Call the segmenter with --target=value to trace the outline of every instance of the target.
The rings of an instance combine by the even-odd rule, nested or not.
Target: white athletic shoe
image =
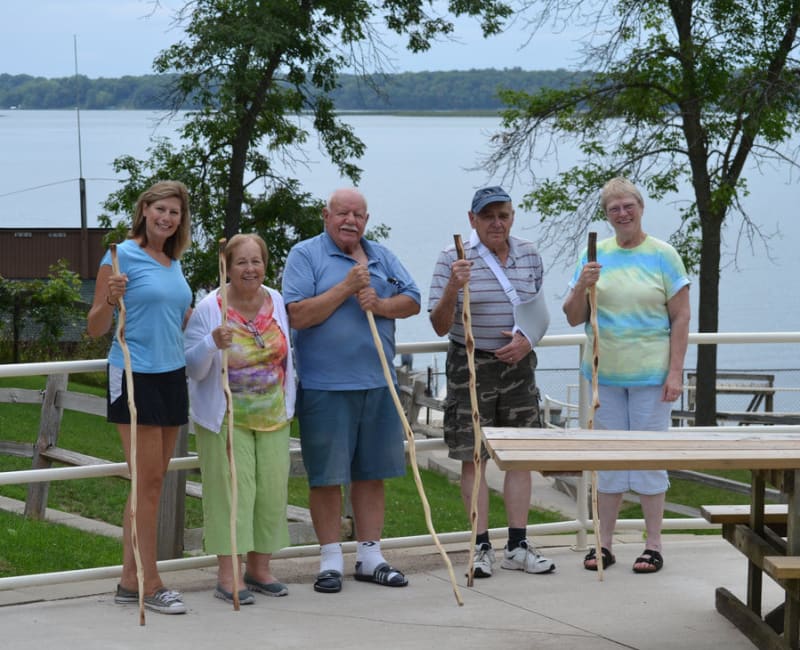
[[[474,552],[473,567],[473,575],[477,578],[486,578],[491,577],[495,560],[495,553],[489,544],[478,544],[475,548]]]
[[[530,573],[549,573],[555,569],[555,563],[551,560],[542,556],[524,539],[517,548],[511,551],[504,547],[504,557],[501,564],[502,569],[517,570],[521,570]]]

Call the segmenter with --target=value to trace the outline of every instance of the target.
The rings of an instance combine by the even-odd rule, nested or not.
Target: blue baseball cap
[[[491,203],[500,202],[511,202],[512,200],[508,193],[501,186],[492,186],[477,190],[472,199],[471,209],[472,213],[477,214],[481,212],[485,207]]]

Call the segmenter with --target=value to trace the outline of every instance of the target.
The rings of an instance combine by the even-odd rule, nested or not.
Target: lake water
[[[391,227],[388,244],[411,270],[423,293],[423,313],[398,324],[398,340],[404,342],[437,340],[426,317],[428,286],[437,253],[452,240],[453,233],[468,234],[467,210],[475,188],[498,181],[473,170],[499,120],[489,117],[348,116],[347,120],[368,146],[360,165],[365,170],[360,185],[368,200],[372,224],[383,223]],[[752,249],[741,239],[736,265],[733,260],[738,237],[738,222],[731,222],[724,232],[726,243],[720,295],[720,331],[796,331],[800,317],[800,295],[793,275],[798,253],[791,247],[800,240],[797,185],[788,182],[786,172],[765,169],[763,174],[750,169],[750,196],[743,201],[764,233],[781,232],[771,240],[769,255],[759,243]],[[79,156],[76,113],[69,111],[0,111],[0,227],[79,227],[80,221],[78,194]],[[84,111],[80,113],[83,175],[87,180],[89,226],[96,225],[101,202],[120,182],[111,168],[112,159],[125,153],[144,158],[151,136],[172,137],[176,124],[161,123],[162,114],[148,111]],[[798,368],[800,364],[795,346],[770,345],[720,347],[719,369]],[[567,325],[559,310],[573,265],[552,263],[557,249],[542,249],[546,270],[546,294],[551,313],[551,334],[579,332]],[[307,191],[323,199],[343,182],[313,144],[307,149],[308,165],[295,171]],[[646,201],[644,229],[665,240],[678,224],[676,205]],[[540,351],[540,368],[574,367],[575,351],[549,348]],[[537,240],[535,215],[517,210],[514,234]],[[505,186],[517,200],[526,188],[519,182]],[[686,368],[694,367],[694,349],[690,347]],[[599,238],[612,234],[609,228],[598,225]],[[575,152],[560,151],[563,166]],[[692,287],[694,315],[699,291]],[[429,358],[422,356],[416,366],[428,364]],[[540,173],[554,173],[556,164]],[[691,331],[698,329],[693,315]]]

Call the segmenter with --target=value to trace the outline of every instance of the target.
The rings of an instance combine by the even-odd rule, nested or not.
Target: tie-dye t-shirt
[[[288,348],[287,340],[272,314],[272,307],[265,303],[254,320],[249,321],[232,308],[228,307],[228,326],[233,328],[233,341],[228,350],[228,378],[233,400],[233,408],[237,425],[259,431],[268,431],[278,429],[286,423],[286,413],[284,396],[285,367]]]
[[[602,384],[617,386],[651,386],[663,384],[669,369],[670,325],[667,302],[682,288],[690,283],[681,258],[672,246],[648,235],[643,243],[632,249],[620,248],[613,237],[597,243],[597,260],[602,266],[596,288],[599,341],[598,381]],[[593,336],[591,324],[587,319],[585,330],[589,340],[581,364],[581,372],[587,379],[591,379],[593,348]],[[569,286],[574,287],[586,260],[585,250]]]

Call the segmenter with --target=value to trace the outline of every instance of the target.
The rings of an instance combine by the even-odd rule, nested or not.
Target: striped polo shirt
[[[472,328],[476,348],[485,351],[493,351],[507,344],[510,339],[501,335],[501,331],[511,331],[514,325],[513,307],[496,277],[476,249],[465,243],[465,257],[472,262],[471,275],[469,285]],[[531,300],[541,289],[543,278],[543,266],[542,261],[532,242],[509,236],[509,252],[505,265],[498,262],[523,303]],[[435,265],[429,293],[428,311],[432,311],[440,299],[451,274],[451,265],[457,258],[455,246],[451,245],[441,252]],[[465,343],[464,329],[462,319],[463,291],[459,291],[454,321],[449,333],[449,339],[461,344]]]

